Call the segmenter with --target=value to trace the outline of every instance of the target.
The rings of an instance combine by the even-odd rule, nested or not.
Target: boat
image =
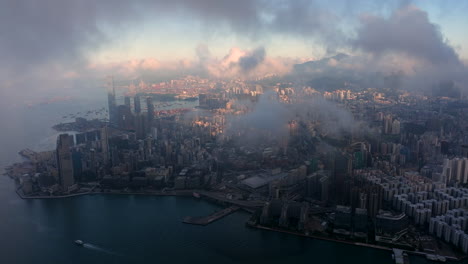
[[[80,245],[78,246],[83,246],[84,244],[85,243],[81,240],[75,240],[75,242],[74,240],[75,244]]]
[[[193,192],[193,197],[198,198],[200,198],[201,197],[199,193],[195,192]]]

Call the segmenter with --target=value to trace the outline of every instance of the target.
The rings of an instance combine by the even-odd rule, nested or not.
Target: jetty
[[[202,217],[193,217],[189,216],[184,218],[183,223],[191,224],[196,225],[207,225],[228,215],[240,209],[240,207],[236,206],[231,206],[229,207],[224,209],[216,212],[210,215]]]

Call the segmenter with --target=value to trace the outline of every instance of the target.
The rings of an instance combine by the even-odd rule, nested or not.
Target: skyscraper
[[[108,104],[109,118],[109,122],[112,124],[116,124],[117,120],[116,121],[117,114],[117,110],[116,99],[114,83],[113,77],[111,77],[111,80],[107,82],[108,96]]]
[[[106,126],[102,128],[100,132],[101,134],[101,150],[104,164],[107,164],[109,161],[109,151],[108,132],[108,127]]]
[[[148,130],[151,125],[154,118],[154,108],[153,101],[152,97],[147,97],[146,100],[147,105],[148,123]]]
[[[147,116],[141,113],[135,115],[135,124],[136,138],[139,139],[143,139],[146,137],[147,129]]]
[[[121,129],[133,129],[134,125],[134,117],[129,107],[125,105],[119,105],[117,108],[117,120],[116,125]]]
[[[124,100],[125,106],[127,106],[130,110],[131,108],[131,98],[129,96],[125,96]]]
[[[73,163],[71,147],[73,146],[73,136],[66,134],[60,134],[57,140],[57,144],[56,151],[57,161],[59,176],[59,182],[61,186],[64,191],[68,191],[69,187],[73,185],[74,183]]]
[[[137,114],[141,113],[141,105],[140,98],[138,94],[136,94],[134,98],[134,110],[135,114]]]

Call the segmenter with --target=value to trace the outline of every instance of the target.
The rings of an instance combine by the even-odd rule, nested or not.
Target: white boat
[[[81,240],[75,240],[75,242],[74,240],[75,244],[80,245],[78,246],[83,246],[84,244],[85,243]]]

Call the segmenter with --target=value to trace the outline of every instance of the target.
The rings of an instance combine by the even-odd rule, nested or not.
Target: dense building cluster
[[[95,121],[83,132],[88,123],[78,119],[81,133],[60,135],[53,155],[24,153],[33,162],[11,168],[18,173],[23,194],[34,196],[74,194],[90,189],[105,192],[118,192],[122,191],[145,192],[197,190],[216,192],[227,199],[257,206],[251,224],[327,237],[396,247],[425,249],[427,245],[420,237],[427,236],[451,245],[457,250],[465,252],[468,248],[467,222],[468,192],[468,135],[464,132],[468,126],[468,104],[463,100],[447,98],[423,98],[403,92],[360,89],[346,83],[343,89],[332,91],[320,90],[292,83],[251,82],[211,80],[188,77],[163,83],[130,85],[128,94],[123,97],[123,104],[119,104],[114,90],[110,89],[108,95],[109,120],[98,125]],[[187,100],[195,96],[199,107],[191,109],[164,108],[168,100]]]

